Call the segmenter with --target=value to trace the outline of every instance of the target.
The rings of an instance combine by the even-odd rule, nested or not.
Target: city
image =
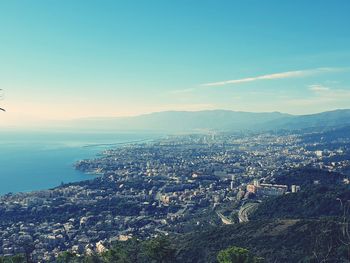
[[[204,0],[151,1],[93,0],[9,0],[0,3],[0,263],[346,263],[350,260],[350,1]]]
[[[64,184],[56,188],[48,190],[14,194],[10,193],[0,197],[0,255],[12,255],[29,252],[35,261],[53,261],[62,251],[71,251],[78,255],[105,252],[112,241],[124,241],[133,237],[146,239],[160,235],[183,233],[195,229],[203,229],[209,225],[234,224],[249,221],[249,215],[265,197],[296,193],[302,186],[293,184],[280,184],[278,180],[279,176],[301,168],[318,169],[328,172],[330,176],[340,175],[341,184],[348,184],[350,172],[349,149],[350,137],[345,136],[327,139],[327,132],[295,133],[290,132],[285,134],[264,133],[247,135],[237,134],[222,134],[169,136],[150,142],[131,144],[105,150],[95,159],[77,161],[75,168],[92,175],[94,179],[76,183]],[[325,138],[322,142],[314,143],[321,137]]]

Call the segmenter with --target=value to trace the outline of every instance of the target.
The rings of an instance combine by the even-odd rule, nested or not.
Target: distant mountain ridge
[[[327,127],[333,127],[349,125],[350,123],[350,109],[344,109],[342,110],[338,110],[330,111],[314,114],[302,115],[296,116],[292,116],[288,118],[272,121],[271,124],[275,129],[289,129],[293,130],[298,129],[313,128],[322,127],[326,128]],[[270,123],[266,123],[267,125]]]
[[[216,132],[245,131],[245,130],[260,131],[283,129],[291,130],[320,127],[335,127],[339,126],[350,125],[350,109],[338,110],[306,115],[293,115],[277,112],[268,112],[260,113],[223,110],[187,111],[171,111],[159,112],[131,117],[103,118],[94,118],[74,120],[68,126],[80,129],[106,130],[113,131],[149,131],[173,133],[192,132],[208,132],[212,131]]]

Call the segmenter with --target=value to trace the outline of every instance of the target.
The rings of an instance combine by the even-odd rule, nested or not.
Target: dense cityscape
[[[249,221],[249,215],[265,197],[283,195],[300,191],[301,186],[296,184],[281,184],[276,180],[277,176],[301,168],[306,167],[343,175],[341,183],[349,183],[350,160],[349,136],[341,136],[329,138],[326,133],[259,133],[249,135],[225,134],[170,136],[147,143],[130,144],[106,150],[95,159],[78,161],[75,165],[76,169],[95,177],[91,180],[75,183],[65,184],[53,189],[28,193],[8,194],[0,197],[0,255],[30,254],[35,262],[52,261],[63,251],[69,251],[79,255],[105,252],[112,241],[124,241],[134,237],[146,239],[162,234],[184,233],[190,230],[204,228],[208,225],[233,224]]]
[[[350,263],[350,1],[268,1],[203,0],[153,1],[12,0],[0,2],[0,182],[0,263]]]

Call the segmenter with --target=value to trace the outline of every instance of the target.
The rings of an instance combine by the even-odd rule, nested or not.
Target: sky
[[[306,114],[350,107],[350,0],[293,0],[287,1],[235,0],[150,0],[146,1],[70,0],[2,0],[0,4],[0,84],[1,94],[0,107],[6,108],[6,113],[0,112],[0,125],[5,126],[39,122],[49,120],[60,120],[104,116],[129,116],[167,110],[195,110],[224,109],[255,112],[277,111],[295,114]]]

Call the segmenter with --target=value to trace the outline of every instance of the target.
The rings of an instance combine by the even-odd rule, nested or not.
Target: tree
[[[21,235],[18,239],[18,241],[17,242],[20,247],[22,247],[23,251],[24,251],[26,262],[32,262],[31,258],[31,254],[33,251],[35,247],[34,246],[33,238],[29,235]]]
[[[100,260],[100,258],[96,253],[92,253],[94,254],[84,257],[84,258],[82,262],[85,263],[101,263],[103,262],[101,258]]]
[[[145,242],[143,247],[143,251],[146,256],[152,261],[149,262],[165,263],[170,262],[174,262],[175,260],[175,249],[172,247],[170,242],[168,238],[164,236],[160,236],[160,237],[155,238]]]
[[[4,257],[0,257],[0,263],[27,263],[26,259],[24,255],[18,254],[20,255],[8,256]]]
[[[218,253],[217,260],[221,263],[256,263],[263,262],[263,259],[255,256],[248,250],[247,249],[233,246],[226,249],[222,250]]]
[[[102,254],[103,262],[112,263],[112,262],[117,263],[131,263],[131,262],[128,258],[126,251],[120,248],[113,248],[107,251]]]
[[[57,257],[57,262],[60,263],[67,263],[72,262],[75,257],[76,256],[72,253],[68,251],[66,251],[62,253]]]

